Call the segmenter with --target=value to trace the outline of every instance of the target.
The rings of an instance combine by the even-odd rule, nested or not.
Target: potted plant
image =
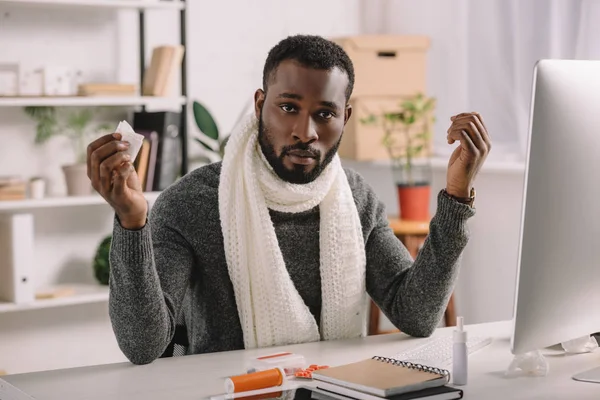
[[[200,144],[205,151],[203,155],[190,159],[196,162],[202,161],[208,163],[219,161],[223,159],[227,142],[230,135],[222,135],[215,120],[207,108],[198,101],[193,101],[193,113],[195,122],[200,134],[194,137],[194,140]],[[251,105],[253,105],[253,101],[249,101],[242,110],[237,119],[234,126],[238,124],[246,114]]]
[[[102,285],[109,285],[110,269],[110,260],[109,258],[112,239],[112,235],[110,234],[102,239],[99,244],[96,250],[93,260],[93,269],[94,275],[97,281]]]
[[[370,113],[360,121],[365,124],[378,124],[383,131],[382,145],[386,148],[392,165],[392,169],[398,195],[400,214],[400,219],[414,221],[428,221],[431,186],[431,167],[429,161],[428,152],[431,139],[431,132],[435,119],[433,112],[435,105],[435,99],[426,97],[423,93],[419,93],[401,102],[398,109],[382,112],[378,114]]]
[[[193,101],[193,114],[196,125],[200,132],[200,135],[194,137],[194,140],[202,146],[207,151],[204,157],[200,157],[193,160],[197,161],[202,160],[210,162],[218,161],[223,159],[224,152],[228,137],[224,138],[220,134],[219,129],[213,117],[206,107],[197,101]]]
[[[36,121],[36,128],[35,143],[39,145],[44,143],[54,136],[63,135],[69,138],[75,154],[75,162],[62,167],[66,180],[67,192],[68,196],[83,196],[92,194],[92,188],[87,173],[86,161],[87,155],[87,146],[91,140],[93,135],[103,131],[107,131],[112,128],[102,123],[92,130],[92,122],[95,112],[89,108],[60,112],[57,108],[44,106],[29,106],[24,108],[26,114]]]

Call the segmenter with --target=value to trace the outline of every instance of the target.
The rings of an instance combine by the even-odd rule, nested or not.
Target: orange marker
[[[273,387],[280,386],[284,383],[285,371],[281,368],[267,369],[269,370],[260,371],[242,375],[234,376],[226,379],[225,384],[225,389],[227,394],[263,389]]]

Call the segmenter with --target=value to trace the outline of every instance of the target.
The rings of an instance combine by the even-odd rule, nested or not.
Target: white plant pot
[[[68,196],[88,196],[92,194],[93,190],[90,179],[87,175],[87,165],[84,163],[78,164],[66,165],[62,167],[65,176]]]

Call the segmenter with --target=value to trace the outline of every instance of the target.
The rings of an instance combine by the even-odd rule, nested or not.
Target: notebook
[[[386,400],[458,400],[463,398],[463,390],[447,386],[439,386],[392,396]],[[385,400],[387,399],[344,387],[324,382],[319,382],[315,389],[323,391],[325,394],[324,398],[316,400],[331,400],[331,398],[337,398],[343,400],[357,399],[358,400]]]
[[[315,371],[311,374],[314,380],[325,382],[381,397],[389,397],[405,393],[413,392],[429,388],[443,386],[449,382],[450,373],[446,370],[408,362],[385,357],[375,356],[375,357],[357,362]]]

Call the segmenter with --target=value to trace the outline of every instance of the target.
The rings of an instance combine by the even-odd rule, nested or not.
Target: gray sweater
[[[176,323],[184,322],[189,343],[187,353],[192,354],[243,349],[243,337],[232,284],[228,275],[218,208],[218,189],[221,163],[214,163],[191,172],[161,193],[151,210],[147,224],[140,230],[124,230],[115,217],[110,257],[111,270],[110,279],[109,313],[118,344],[127,358],[136,365],[149,363],[161,356],[174,336]],[[475,212],[472,208],[439,194],[436,214],[430,223],[430,234],[415,261],[390,229],[384,207],[373,191],[358,173],[345,169],[359,213],[366,246],[366,287],[369,295],[396,327],[407,334],[420,337],[429,336],[440,322],[457,276],[460,256],[468,240],[467,221]],[[271,216],[282,253],[291,278],[316,320],[320,322],[321,296],[319,265],[319,212],[317,207],[307,212],[292,214],[271,211]]]

